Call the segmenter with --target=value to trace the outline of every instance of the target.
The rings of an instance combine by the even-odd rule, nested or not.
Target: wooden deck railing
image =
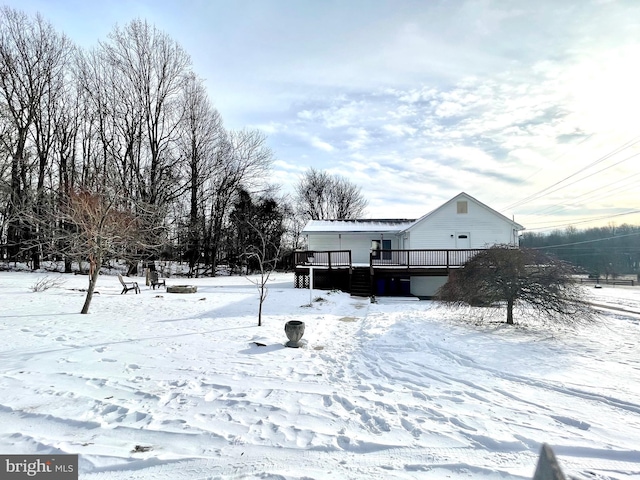
[[[449,250],[444,249],[438,249],[434,250],[375,250],[370,253],[370,267],[399,266],[410,268],[415,267],[459,267],[472,257],[481,251],[481,249]]]
[[[340,251],[307,251],[295,252],[295,266],[316,266],[332,268],[342,268],[347,267],[351,268],[352,265],[351,250],[342,250]]]
[[[472,257],[483,249],[450,250],[444,249],[432,249],[430,250],[375,250],[370,252],[370,267],[403,267],[408,269],[414,267],[459,267]],[[352,267],[352,256],[350,250],[342,250],[338,251],[305,251],[295,252],[295,266],[312,266],[336,268]]]

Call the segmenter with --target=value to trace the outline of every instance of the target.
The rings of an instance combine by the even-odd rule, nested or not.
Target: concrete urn
[[[298,348],[301,346],[299,342],[303,335],[305,330],[305,323],[301,321],[291,320],[286,323],[284,329],[287,336],[289,340],[286,344],[287,347]]]

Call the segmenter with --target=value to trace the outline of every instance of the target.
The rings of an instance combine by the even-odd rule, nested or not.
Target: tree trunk
[[[12,157],[11,166],[11,185],[9,209],[9,220],[7,228],[7,244],[8,258],[16,261],[20,250],[20,246],[24,233],[16,217],[23,217],[24,213],[21,208],[23,197],[26,193],[22,191],[21,177],[20,173],[23,168],[24,160],[24,152],[26,140],[26,129],[19,129],[16,150]]]
[[[127,276],[134,276],[138,275],[138,264],[139,262],[137,260],[133,261],[132,260],[127,262]]]
[[[513,315],[514,299],[510,298],[507,301],[507,324],[511,324],[510,325],[514,324]]]
[[[41,258],[38,246],[33,246],[32,249],[31,257],[32,261],[32,270],[38,270],[41,268],[41,264],[40,260]]]
[[[262,326],[262,316],[263,304],[266,298],[267,291],[266,290],[266,282],[268,281],[268,277],[265,273],[263,265],[261,263],[261,273],[259,291],[259,303],[258,322],[258,326]]]
[[[89,272],[89,285],[87,293],[83,307],[80,314],[87,314],[89,310],[90,303],[91,303],[96,284],[101,266],[101,261],[96,261],[95,265],[91,265]]]

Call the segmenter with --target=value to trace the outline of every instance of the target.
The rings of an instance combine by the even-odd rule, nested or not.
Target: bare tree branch
[[[362,216],[367,206],[367,202],[358,187],[345,178],[336,175],[332,175],[312,168],[305,172],[296,186],[296,201],[298,209],[305,218],[314,220],[323,219],[336,219],[340,220],[357,218]]]

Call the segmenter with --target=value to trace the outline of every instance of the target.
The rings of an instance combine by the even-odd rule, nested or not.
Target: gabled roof
[[[515,230],[523,230],[526,228],[505,216],[483,203],[479,201],[470,195],[464,192],[460,193],[439,207],[426,214],[415,221],[407,228],[404,230],[410,230],[416,225],[426,220],[437,212],[445,208],[451,204],[458,201],[462,198],[469,200],[489,211],[504,221],[511,224]]]
[[[313,220],[309,221],[301,233],[338,233],[377,232],[400,233],[410,230],[418,224],[426,220],[440,210],[457,201],[464,198],[477,204],[511,225],[517,230],[524,230],[524,227],[474,198],[463,191],[442,205],[416,220],[404,219],[365,219],[343,220]]]
[[[309,221],[301,233],[307,233],[314,232],[318,233],[322,232],[341,233],[370,232],[400,232],[412,225],[415,220],[401,219],[358,219],[354,220],[313,220]]]

